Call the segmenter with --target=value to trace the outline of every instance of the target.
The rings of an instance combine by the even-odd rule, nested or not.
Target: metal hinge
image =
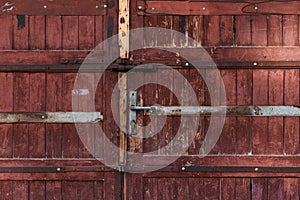
[[[0,112],[0,123],[96,123],[103,119],[103,114],[102,116],[100,112]]]
[[[130,121],[129,132],[131,134],[136,134],[136,111],[143,111],[147,115],[158,115],[179,116],[183,115],[188,116],[209,116],[213,114],[215,116],[250,116],[257,117],[261,116],[265,117],[276,116],[287,116],[296,117],[300,116],[300,108],[295,106],[255,106],[251,105],[247,106],[136,106],[136,92],[131,90],[130,95],[130,102],[129,123]]]

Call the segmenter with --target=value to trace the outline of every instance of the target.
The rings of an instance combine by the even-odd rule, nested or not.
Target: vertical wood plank
[[[199,106],[200,105],[204,105],[205,101],[205,85],[204,81],[199,72],[195,69],[190,69],[190,71],[189,76],[190,76],[189,80],[190,84],[194,91],[198,99]],[[188,153],[191,155],[199,154],[199,149],[200,149],[204,139],[205,133],[205,118],[203,117],[199,117],[200,119],[198,129],[194,139],[189,148]],[[206,73],[204,72],[206,71],[202,70],[203,73]]]
[[[264,15],[260,15],[256,16],[251,16],[252,18],[252,45],[255,46],[267,46],[267,17]]]
[[[283,178],[269,178],[268,181],[268,199],[284,199],[284,183]]]
[[[30,181],[29,184],[29,199],[45,199],[46,195],[45,190],[46,189],[45,186],[46,186],[45,181]]]
[[[251,27],[250,16],[237,16],[236,19],[236,40],[237,46],[250,46],[251,44]]]
[[[13,74],[11,73],[0,73],[0,95],[1,99],[0,104],[0,108],[1,112],[12,112],[13,110]],[[9,124],[1,124],[0,127],[0,156],[1,158],[5,158],[12,157],[13,155],[13,149],[12,151],[13,145],[13,125]]]
[[[63,29],[62,44],[63,49],[68,50],[77,50],[79,46],[78,35],[78,16],[64,16],[62,17]]]
[[[283,46],[298,46],[299,44],[299,19],[298,15],[284,15],[283,18]]]
[[[1,15],[0,18],[0,22],[1,26],[0,33],[1,37],[0,38],[0,49],[6,50],[10,50],[12,49],[13,31],[13,16],[11,15]]]
[[[46,110],[50,112],[54,112],[63,111],[63,77],[62,73],[49,73],[45,76],[47,76],[47,80],[46,99],[47,99],[46,104]],[[46,157],[49,158],[61,158],[62,156],[62,124],[46,124]]]
[[[116,199],[116,192],[117,188],[115,187],[117,187],[116,183],[117,185],[116,179],[115,177],[117,172],[106,172],[108,173],[104,173],[104,181],[105,179],[104,186],[104,199]]]
[[[78,157],[79,137],[77,133],[77,131],[74,124],[62,124],[63,128],[62,130],[63,134],[62,145],[62,153],[64,158],[76,158]],[[63,75],[63,100],[64,104],[63,105],[63,111],[68,112],[72,111],[72,92],[75,79],[76,75],[76,73],[66,73],[64,74]]]
[[[47,181],[46,184],[46,200],[58,200],[62,199],[62,182],[60,181]]]
[[[141,174],[130,173],[126,173],[124,177],[126,182],[126,187],[124,188],[123,189],[127,190],[125,191],[124,192],[126,196],[126,199],[130,200],[139,199],[143,199],[143,178]]]
[[[46,84],[45,73],[31,73],[29,76],[30,97],[29,102],[29,107],[30,105],[29,111],[32,112],[40,112],[45,111],[45,107],[46,102],[45,95],[47,89],[46,88]],[[45,125],[43,124],[29,124],[29,156],[32,157],[36,157],[40,158],[45,157]]]
[[[236,199],[235,194],[235,182],[234,178],[221,178],[221,199],[223,200],[227,200]]]
[[[13,200],[13,181],[0,181],[1,194],[0,195],[1,199],[8,200]]]
[[[103,26],[104,26],[103,21],[103,16],[95,16],[95,33],[94,37],[95,41],[94,42],[95,46],[99,45],[104,39]]]
[[[204,16],[204,31],[205,36],[204,41],[205,39],[204,44],[206,46],[216,46],[220,44],[220,17],[218,16]]]
[[[45,35],[46,37],[45,28],[45,16],[29,16],[29,49],[32,50],[44,50],[45,48]]]
[[[62,190],[61,195],[62,193],[62,199],[79,199],[77,198],[78,196],[78,190],[77,183],[79,182],[75,181],[63,181],[62,184]]]
[[[190,178],[188,179],[189,191],[189,199],[193,200],[204,199],[205,197],[205,191],[204,182],[202,178]]]
[[[46,49],[49,50],[57,50],[62,49],[62,17],[60,16],[46,16]]]
[[[176,189],[176,194],[175,192],[176,198],[176,199],[181,200],[185,200],[189,198],[189,191],[188,178],[176,178],[175,183],[173,187]]]
[[[218,199],[220,199],[220,179],[218,178],[206,178],[204,179],[205,195],[205,200]]]
[[[220,45],[225,46],[233,46],[234,44],[234,40],[233,23],[233,16],[220,16]]]
[[[100,200],[104,199],[103,193],[104,195],[103,187],[104,189],[103,182],[104,181],[95,181],[94,184],[94,199],[96,200]]]
[[[271,154],[283,154],[283,117],[269,117],[268,148],[268,153]],[[269,73],[269,94],[268,92],[269,100],[269,105],[280,106],[278,105],[283,105],[283,99],[284,95],[283,91],[284,75],[284,71],[282,70],[271,70]]]
[[[252,118],[246,117],[238,117],[237,120],[237,154],[247,154],[252,153]],[[251,105],[253,104],[252,97],[252,91],[253,87],[252,86],[253,72],[252,70],[244,69],[240,69],[242,70],[237,70],[237,105]]]
[[[14,112],[25,112],[29,110],[29,100],[30,94],[29,87],[30,89],[29,78],[29,74],[27,73],[14,73]],[[14,126],[13,141],[13,147],[14,157],[16,157],[27,158],[29,153],[28,150],[29,141],[28,134],[28,124],[15,124]]]
[[[266,117],[260,117],[259,119],[257,118],[253,118],[253,134],[252,138],[253,142],[252,146],[253,150],[252,154],[265,154],[267,151],[267,146],[268,124],[268,118]],[[264,70],[254,70],[253,73],[253,104],[256,105],[268,105],[268,71]]]
[[[28,181],[14,181],[13,184],[13,199],[16,200],[21,200],[28,199]]]
[[[78,199],[88,199],[86,200],[92,199],[90,200],[94,199],[94,185],[92,181],[82,181],[77,183],[77,189],[78,187],[77,192],[78,190],[77,195],[78,193],[77,198]]]
[[[299,187],[298,183],[298,179],[296,178],[284,178],[284,195],[283,199],[291,200],[296,199],[298,199],[300,194],[299,195],[299,191],[298,187]]]
[[[253,178],[252,181],[252,193],[251,195],[253,200],[269,199],[268,198],[268,182],[267,178]]]
[[[13,16],[13,49],[18,50],[28,50],[28,46],[29,28],[29,23],[28,16],[20,15],[15,15],[17,16]]]
[[[297,154],[300,152],[299,129],[299,118],[297,117],[285,117],[284,120],[284,153],[287,154]],[[289,69],[291,70],[285,70],[284,85],[284,104],[286,105],[295,106],[299,106],[299,70],[295,70]]]
[[[235,181],[235,195],[236,200],[244,200],[251,199],[250,188],[250,178],[236,178]]]
[[[235,117],[226,117],[224,126],[221,137],[221,144],[222,154],[235,154],[236,152],[236,139],[237,135],[236,128],[237,118]],[[227,69],[225,70],[221,70],[220,72],[224,83],[226,95],[226,105],[230,106],[235,105],[236,105],[236,101],[237,81],[237,71],[234,69]]]
[[[203,44],[204,38],[204,27],[203,16],[188,16],[188,36],[193,39],[197,46],[201,46]],[[192,45],[190,44],[189,44],[190,46]]]
[[[90,50],[94,48],[94,41],[95,41],[94,37],[95,29],[94,31],[95,24],[94,17],[92,16],[79,16],[79,49],[82,50]]]
[[[144,179],[144,181],[143,198],[146,200],[158,200],[158,183],[157,178],[146,178],[148,179]]]
[[[271,16],[267,16],[268,28],[268,46],[282,46],[283,38],[282,20],[282,16],[280,15],[269,15]]]

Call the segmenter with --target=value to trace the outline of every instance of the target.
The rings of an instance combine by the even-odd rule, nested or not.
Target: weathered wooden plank
[[[62,28],[63,32],[62,39],[62,46],[64,50],[77,50],[79,47],[79,32],[73,30],[79,30],[78,25],[79,27],[79,17],[75,16],[63,16],[62,19]]]
[[[284,119],[284,153],[287,154],[297,154],[300,152],[299,135],[299,118],[293,117],[287,117],[285,118]],[[284,81],[284,104],[287,105],[299,105],[299,70],[285,70]]]
[[[267,34],[268,40],[267,38],[268,44],[268,46],[282,46],[283,44],[283,37],[282,20],[282,15],[269,15],[271,16],[267,16],[267,21],[268,27]]]
[[[45,29],[46,31],[45,24],[45,16],[30,16],[29,19],[29,49],[32,50],[44,50],[45,48],[45,40],[46,34]]]
[[[241,69],[243,70],[237,70],[237,104],[242,106],[243,105],[252,105],[253,103],[253,70],[244,69],[246,70]],[[248,154],[252,153],[252,125],[253,121],[251,118],[243,117],[238,117],[237,120],[237,140],[236,138],[237,143],[236,146],[237,150],[237,154]]]
[[[188,179],[189,191],[189,198],[187,198],[193,200],[204,199],[205,197],[204,180],[205,179],[199,178],[190,178]]]
[[[298,183],[298,179],[296,178],[284,178],[284,194],[283,199],[295,199],[299,198],[299,191],[298,187],[299,187]]]
[[[145,200],[158,200],[158,185],[157,180],[158,182],[157,178],[145,178],[143,182],[143,194],[144,192],[143,196]]]
[[[46,195],[45,190],[46,192],[46,182],[44,181],[30,181],[29,184],[29,199],[44,199]]]
[[[268,119],[266,118],[260,118],[258,119],[254,118],[253,120],[253,124],[252,145],[252,153],[255,154],[265,154],[267,151]],[[254,70],[253,73],[253,104],[255,105],[259,104],[263,105],[267,105],[268,103],[268,71],[264,70]]]
[[[128,0],[119,0],[119,12],[118,19],[119,17],[118,24],[118,34],[120,53],[120,58],[123,59],[128,59],[129,57],[129,44],[130,46],[129,39],[129,34],[130,14],[130,1]]]
[[[0,15],[14,15],[18,14],[29,15],[104,15],[106,12],[107,5],[103,2],[88,0],[83,3],[75,0],[67,0],[62,2],[60,1],[46,1],[48,2],[32,0],[24,2],[25,1],[17,0],[13,2],[1,1],[0,4]]]
[[[283,2],[261,2],[255,6],[250,2],[237,2],[229,1],[225,2],[217,1],[206,2],[184,1],[147,1],[147,6],[143,1],[139,1],[137,6],[140,8],[140,12],[137,14],[143,15],[152,14],[162,14],[185,15],[231,15],[254,14],[258,13],[273,14],[298,14],[300,13],[298,9],[300,5],[300,3],[296,1],[289,2],[288,5]]]
[[[79,49],[82,50],[92,50],[95,46],[94,42],[95,40],[95,20],[94,16],[79,16]]]
[[[27,73],[16,73],[14,74],[13,93],[14,97],[13,102],[14,102],[13,109],[14,107],[14,112],[25,112],[29,110],[30,93],[29,74]],[[13,156],[16,157],[23,157],[28,158],[28,147],[29,143],[28,132],[28,124],[16,124],[13,128],[14,133],[13,138]]]
[[[46,110],[50,112],[63,111],[63,77],[62,73],[50,73],[46,75],[47,77],[47,86],[46,95],[47,97]],[[46,157],[49,158],[61,158],[62,156],[62,124],[46,124]]]
[[[251,20],[250,16],[236,16],[236,42],[237,46],[250,46],[251,44],[251,25],[250,20]]]
[[[236,183],[235,179],[231,178],[222,178],[220,179],[221,189],[221,199],[228,200],[232,199],[236,199],[236,197],[235,189],[236,188],[235,181]]]
[[[21,180],[23,181],[14,181],[13,184],[13,199],[16,200],[23,200],[28,198],[29,193],[28,188],[29,190],[28,184],[29,186],[29,182],[27,181]]]
[[[124,177],[125,185],[124,190],[126,187],[126,190],[124,194],[124,197],[129,200],[139,199],[143,199],[143,189],[144,187],[142,174],[128,173],[126,173]],[[152,187],[154,187],[153,184]],[[153,195],[152,193],[151,195]]]
[[[252,199],[255,200],[268,199],[268,180],[265,178],[253,178],[252,181]]]
[[[235,154],[236,152],[237,126],[237,118],[235,117],[226,117],[224,126],[222,132],[221,138],[221,142],[222,154]],[[226,105],[230,106],[235,105],[236,105],[237,97],[237,70],[221,70],[220,72],[222,79],[224,83],[226,94]]]
[[[31,73],[29,76],[29,84],[30,88],[29,101],[29,112],[41,112],[45,111],[46,107],[46,92],[45,94],[46,88],[46,78],[45,73]],[[29,124],[29,135],[28,133],[29,141],[29,156],[32,157],[45,157],[45,125],[43,124]],[[20,121],[22,120],[21,116]]]
[[[29,27],[29,17],[24,15],[15,15],[17,16],[13,16],[13,49],[18,50],[26,50],[28,49],[28,45]]]
[[[284,182],[283,178],[269,178],[268,181],[268,199],[284,199]]]
[[[62,17],[60,16],[46,16],[45,18],[46,22],[45,23],[46,29],[45,48],[48,50],[58,50],[62,49]]]
[[[204,16],[204,45],[207,46],[218,46],[220,43],[220,16]]]
[[[236,200],[252,199],[251,198],[251,193],[250,195],[251,190],[250,183],[250,178],[236,178],[235,181],[235,190]]]
[[[283,148],[284,144],[283,137],[283,118],[281,117],[271,117],[267,120],[269,120],[267,151],[268,154],[283,154]],[[281,105],[283,104],[284,92],[284,71],[280,70],[270,70],[269,72],[268,91],[269,89],[268,96],[269,105]]]
[[[0,42],[0,48],[5,50],[9,50],[12,49],[13,31],[13,27],[12,23],[13,19],[13,16],[0,16],[0,21],[2,28],[1,26],[0,33],[1,37]]]
[[[13,74],[11,73],[0,73],[0,98],[1,96],[0,108],[1,112],[9,112],[13,111]],[[1,140],[0,156],[3,158],[8,157],[12,157],[13,155],[13,129],[13,125],[9,124],[4,124],[0,125],[0,142]]]
[[[267,44],[267,17],[264,15],[260,15],[258,16],[251,16],[252,26],[252,38],[251,36],[252,42],[252,46],[266,46]]]
[[[220,16],[220,45],[225,46],[233,46],[234,44],[234,17],[232,16]]]
[[[62,197],[61,191],[62,193],[61,187],[62,187],[61,185],[61,181],[46,181],[45,188],[46,186],[46,191],[45,189],[46,195],[46,200],[57,199],[61,199]]]
[[[298,15],[284,15],[283,18],[283,45],[286,46],[298,46],[299,44],[299,19]]]

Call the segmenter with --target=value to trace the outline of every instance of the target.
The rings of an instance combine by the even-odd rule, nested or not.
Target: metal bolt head
[[[94,7],[97,9],[100,7],[97,5]]]
[[[43,6],[45,10],[47,7],[45,4],[44,6]]]
[[[153,11],[157,8],[152,7],[151,10],[153,10]]]
[[[181,170],[184,171],[187,169],[184,167],[182,167]]]
[[[257,62],[254,62],[253,65],[256,66],[257,66]]]
[[[257,11],[258,10],[258,6],[256,6],[253,8]]]
[[[260,169],[256,168],[253,170],[257,171]]]
[[[45,119],[45,116],[43,115],[40,117],[43,119]]]
[[[61,167],[60,169],[58,166],[57,171],[61,171]]]
[[[206,9],[206,7],[203,7],[202,10],[205,11]]]
[[[185,66],[189,66],[189,63],[187,62],[186,61]]]
[[[105,8],[107,8],[108,7],[106,3],[105,5],[102,6]]]
[[[142,6],[138,6],[138,9],[141,10],[142,8]]]

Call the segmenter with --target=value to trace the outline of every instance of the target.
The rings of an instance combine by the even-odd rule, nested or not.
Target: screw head
[[[254,62],[253,65],[256,66],[257,66],[257,62]]]
[[[45,119],[45,116],[43,115],[40,117],[43,119]]]
[[[94,7],[97,9],[100,7],[97,5]]]
[[[189,63],[187,62],[186,61],[185,66],[189,66]]]
[[[60,169],[58,166],[57,171],[61,171],[61,167]]]
[[[253,170],[257,171],[260,169],[256,168]]]
[[[152,7],[151,10],[153,10],[153,11],[157,8]]]
[[[206,9],[206,7],[203,7],[202,10],[205,11]]]
[[[258,10],[258,6],[256,6],[253,8],[257,11]]]
[[[108,7],[106,3],[105,5],[102,6],[105,8],[107,8]]]
[[[42,7],[45,9],[48,7],[45,5]]]
[[[181,170],[184,171],[187,169],[184,167],[182,167]]]
[[[141,10],[142,8],[142,6],[138,6],[138,9]]]

